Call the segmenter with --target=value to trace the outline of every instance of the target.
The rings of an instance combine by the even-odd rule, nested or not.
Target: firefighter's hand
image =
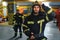
[[[35,39],[34,35],[35,34],[31,32],[31,36],[30,39]]]
[[[40,0],[39,4],[42,5],[42,2]]]
[[[30,39],[35,39],[34,35],[33,37],[32,35]]]

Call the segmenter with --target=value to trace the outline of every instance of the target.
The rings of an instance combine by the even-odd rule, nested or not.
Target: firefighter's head
[[[38,4],[34,4],[32,7],[32,13],[39,13],[41,8],[42,7]]]
[[[19,13],[19,10],[16,10],[17,13]]]

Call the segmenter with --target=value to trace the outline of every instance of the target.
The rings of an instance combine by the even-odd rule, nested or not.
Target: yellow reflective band
[[[47,15],[46,16],[46,20],[49,21],[49,19]]]
[[[16,23],[16,21],[13,22]]]
[[[21,17],[20,15],[19,17]]]
[[[24,16],[22,16],[23,21],[24,20]]]
[[[50,14],[52,11],[52,9],[51,9],[46,13]]]
[[[46,38],[41,39],[44,40],[46,40]]]
[[[22,24],[23,27],[28,28],[26,25]]]
[[[17,25],[17,23],[14,24]]]
[[[16,2],[14,1],[12,1],[7,3],[11,4],[16,4]]]
[[[25,32],[29,30],[30,29],[27,29],[22,32]]]
[[[40,22],[44,22],[44,19],[40,20],[37,22],[39,25]]]
[[[30,24],[34,24],[34,22],[33,21],[29,21],[26,23]]]
[[[40,23],[40,34],[42,31],[42,23],[46,20],[43,19],[41,20],[39,20],[38,23]]]

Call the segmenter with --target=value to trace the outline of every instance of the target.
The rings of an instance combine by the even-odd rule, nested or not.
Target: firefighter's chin
[[[35,13],[38,13],[40,11],[35,11]]]

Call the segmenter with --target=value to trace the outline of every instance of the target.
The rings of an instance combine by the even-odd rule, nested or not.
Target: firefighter
[[[43,4],[42,5],[38,4],[34,4],[32,7],[32,12],[30,16],[29,14],[29,16],[25,18],[25,20],[23,24],[23,32],[30,38],[27,40],[43,40],[43,39],[47,40],[47,37],[44,36],[44,31],[46,23],[52,20],[53,20],[54,15],[51,14],[54,14],[53,11],[49,10],[51,9],[47,7]],[[41,9],[41,5],[42,7],[46,12],[42,12]],[[47,14],[47,15],[46,16],[46,14]],[[31,37],[31,35],[32,35],[32,36]]]
[[[13,22],[14,20],[14,25],[13,30],[14,28],[15,33],[13,37],[13,38],[17,36],[18,30],[19,29],[20,38],[22,38],[22,28],[21,30],[22,22],[23,22],[22,17],[23,15],[19,13],[19,11],[18,9],[16,13],[13,17],[14,18]]]
[[[57,25],[59,29],[60,32],[60,8],[56,10],[56,16],[55,16],[57,21]]]

